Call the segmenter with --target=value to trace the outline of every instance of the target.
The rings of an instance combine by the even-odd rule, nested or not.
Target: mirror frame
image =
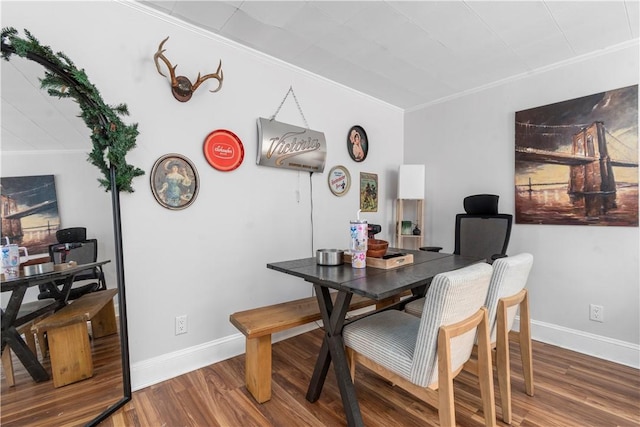
[[[114,237],[116,273],[118,296],[118,306],[119,318],[123,390],[124,397],[108,408],[87,424],[87,426],[96,426],[132,399],[131,385],[126,305],[125,285],[123,259],[121,216],[119,190],[117,183],[117,172],[116,167],[112,162],[109,167],[109,176],[112,206]],[[29,51],[25,56],[20,56],[38,63],[63,79],[71,86],[79,86],[74,76],[42,56]],[[1,45],[1,51],[10,55],[17,53],[14,47],[5,43],[3,38]],[[104,129],[108,127],[110,122],[104,114],[100,113],[99,119]],[[87,104],[96,105],[95,101],[84,94],[79,94]]]

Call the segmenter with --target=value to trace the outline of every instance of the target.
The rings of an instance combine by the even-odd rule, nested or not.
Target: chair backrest
[[[512,215],[508,214],[494,214],[490,215],[482,214],[457,214],[456,217],[454,253],[459,255],[480,257],[485,258],[488,263],[492,263],[494,259],[506,255],[512,227]]]
[[[509,242],[512,224],[512,214],[498,214],[498,206],[499,196],[491,194],[478,194],[465,197],[463,201],[465,213],[456,215],[454,254],[468,256],[481,257],[491,264],[495,259],[506,256],[506,252]]]
[[[85,239],[87,240],[73,242],[53,244],[49,246],[49,250],[50,256],[54,263],[57,264],[61,263],[62,256],[63,252],[61,250],[65,244],[69,244],[71,247],[66,255],[66,262],[73,261],[77,262],[79,264],[84,264],[97,261],[97,239]]]
[[[463,203],[464,210],[468,214],[478,215],[482,214],[489,215],[493,215],[498,214],[498,210],[499,196],[490,194],[476,194],[464,198]]]
[[[410,379],[414,384],[425,387],[437,381],[438,370],[437,343],[439,328],[445,325],[449,325],[465,319],[475,313],[484,305],[493,270],[490,264],[479,263],[464,268],[436,275],[433,280],[427,292],[413,357]],[[469,359],[475,340],[475,329],[467,333],[453,339],[451,347],[452,361],[452,370],[456,370]]]
[[[77,262],[79,264],[84,264],[98,261],[97,260],[98,252],[98,246],[97,239],[88,239],[78,242],[71,242],[54,244],[49,246],[49,252],[54,264],[60,264],[62,259],[62,254],[61,249],[65,244],[69,244],[72,247],[66,255],[66,262],[73,261]],[[76,276],[75,281],[98,278],[98,273],[94,270],[86,270]]]
[[[72,227],[70,228],[61,229],[56,232],[56,238],[59,243],[67,243],[78,242],[86,240],[86,227]]]
[[[528,253],[522,253],[517,255],[498,259],[493,263],[493,272],[485,305],[488,310],[488,314],[491,342],[496,342],[497,324],[497,309],[499,299],[514,295],[525,288],[533,262],[533,256]],[[507,321],[508,330],[512,329],[513,324],[518,308],[517,304],[507,310]]]

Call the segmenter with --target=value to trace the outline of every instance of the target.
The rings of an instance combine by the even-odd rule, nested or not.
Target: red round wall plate
[[[241,141],[233,132],[226,130],[220,129],[212,132],[206,137],[203,148],[205,157],[210,165],[221,171],[231,171],[239,167],[243,160],[244,156],[244,149]]]

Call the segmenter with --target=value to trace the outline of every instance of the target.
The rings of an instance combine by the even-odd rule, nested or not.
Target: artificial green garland
[[[144,171],[126,163],[125,155],[136,146],[135,140],[138,134],[137,124],[125,125],[118,116],[127,116],[129,113],[126,104],[111,106],[105,104],[95,86],[89,82],[84,70],[78,70],[70,59],[62,51],[54,54],[49,46],[42,46],[39,42],[28,30],[24,30],[27,39],[20,38],[15,28],[2,28],[2,58],[8,61],[13,54],[36,61],[46,68],[45,76],[41,81],[41,89],[46,89],[49,95],[61,98],[74,98],[80,106],[82,112],[80,116],[92,132],[93,149],[88,157],[88,161],[99,168],[105,178],[97,180],[107,191],[111,190],[110,173],[110,165],[115,166],[117,191],[133,192],[132,181],[135,177],[144,175]]]

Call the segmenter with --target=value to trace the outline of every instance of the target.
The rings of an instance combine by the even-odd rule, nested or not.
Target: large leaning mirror
[[[77,83],[75,76],[46,54],[36,52],[18,56],[8,38],[2,37],[2,55],[10,60],[2,62],[2,177],[16,176],[19,162],[28,175],[54,175],[58,184],[56,204],[67,203],[67,220],[61,215],[62,228],[91,225],[87,229],[87,238],[98,238],[98,260],[110,260],[103,266],[108,289],[117,289],[116,305],[117,333],[91,340],[93,377],[55,388],[51,377],[51,364],[46,354],[37,349],[37,357],[50,378],[36,380],[16,356],[12,355],[14,386],[9,386],[4,365],[2,371],[0,422],[2,426],[45,425],[97,425],[131,399],[130,369],[129,364],[119,191],[130,184],[130,177],[123,179],[118,172],[118,163],[105,155],[107,166],[102,171],[103,177],[93,171],[95,194],[72,194],[77,191],[72,182],[87,182],[87,167],[97,170],[87,163],[87,153],[91,153],[95,135],[104,131],[127,127],[117,119],[104,113],[98,94],[83,95],[84,99],[56,99],[40,88],[40,79],[47,73],[66,82],[63,86],[70,87]],[[92,130],[88,129],[87,117],[81,120],[79,107],[94,109],[96,123]],[[37,287],[25,295],[24,302],[38,299]],[[6,307],[10,292],[3,285],[2,308]],[[134,177],[143,172],[124,164]],[[5,321],[3,317],[3,345],[5,338]],[[73,213],[69,209],[68,204],[74,204]]]

